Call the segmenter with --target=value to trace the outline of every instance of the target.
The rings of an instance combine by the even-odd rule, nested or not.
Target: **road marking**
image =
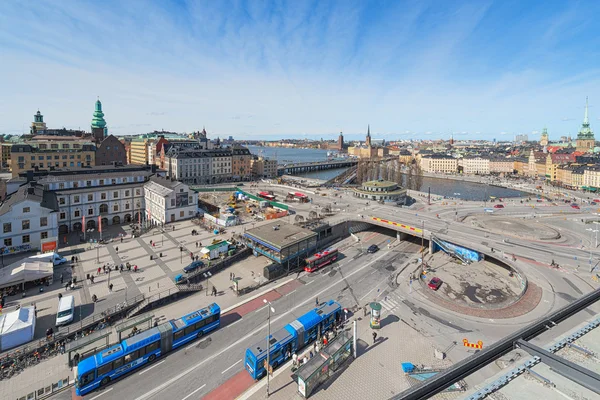
[[[187,399],[202,389],[207,385],[205,384],[203,385],[199,388],[195,390],[191,393],[182,399],[182,400],[186,400]]]
[[[232,326],[241,321],[242,321],[243,318],[241,318],[236,321],[226,326],[227,327],[228,327]]]
[[[371,292],[377,288],[383,283],[390,278],[388,277],[386,277],[379,283],[368,292],[362,297],[361,297],[359,301],[361,301],[368,296]]]
[[[264,306],[256,310],[255,313],[257,313],[261,311],[267,307],[269,306],[267,305]]]
[[[293,291],[285,295],[286,297],[294,293],[295,292],[297,291],[295,290],[293,290]]]
[[[310,281],[305,284],[305,286],[306,286],[314,282],[314,280],[312,281]]]
[[[229,367],[222,372],[222,374],[224,374],[232,368],[242,361],[244,360],[242,359],[239,360]]]
[[[158,366],[166,361],[166,359],[159,362],[148,368],[147,368],[140,372],[139,373],[138,375],[141,375]]]
[[[170,379],[164,382],[160,385],[135,399],[136,400],[142,400],[147,399],[159,392],[163,390],[206,363],[218,357],[232,348],[244,342],[248,339],[267,327],[268,323],[264,324],[235,342],[224,348],[220,351],[192,366]],[[346,277],[341,279],[325,288],[316,294],[317,297],[354,275],[371,265],[386,255],[386,252],[382,252],[380,256],[367,263],[353,272],[349,273]],[[312,297],[298,304],[282,314],[275,318],[272,318],[271,323],[273,323],[285,317],[296,310],[312,301]]]
[[[95,396],[88,400],[94,400],[107,393],[113,390],[115,388],[113,387],[111,388],[110,388]]]

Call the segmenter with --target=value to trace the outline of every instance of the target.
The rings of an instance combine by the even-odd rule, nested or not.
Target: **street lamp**
[[[263,303],[267,304],[268,312],[268,325],[267,348],[267,356],[265,368],[267,375],[267,386],[266,384],[267,397],[270,395],[269,390],[269,380],[270,358],[270,324],[271,312],[275,314],[275,310],[272,306],[271,302],[266,299],[263,299]]]
[[[458,204],[456,202],[455,204],[455,221],[457,221],[457,208]],[[460,193],[454,193],[454,196],[459,197],[460,195]]]

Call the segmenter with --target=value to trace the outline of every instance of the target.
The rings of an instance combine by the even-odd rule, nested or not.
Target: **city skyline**
[[[583,119],[585,97],[590,96],[590,122],[593,129],[600,117],[593,108],[600,86],[600,72],[595,67],[599,40],[593,18],[600,6],[593,3],[458,2],[379,5],[367,2],[289,2],[279,6],[269,3],[116,3],[63,3],[37,2],[34,8],[21,2],[0,4],[0,41],[4,54],[0,71],[4,80],[0,103],[0,133],[18,134],[26,131],[39,107],[49,127],[89,130],[96,96],[102,100],[109,131],[117,136],[161,130],[189,132],[206,127],[211,136],[272,140],[280,138],[335,139],[341,130],[350,141],[362,138],[370,122],[374,138],[399,139],[485,139],[510,140],[522,132],[536,140],[545,125],[552,141],[568,135],[575,137]]]

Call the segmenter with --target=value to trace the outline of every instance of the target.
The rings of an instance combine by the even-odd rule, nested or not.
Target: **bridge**
[[[287,164],[278,166],[278,175],[292,175],[306,172],[310,172],[324,170],[343,168],[348,168],[358,164],[358,159],[349,159],[347,160],[326,161],[314,162],[301,163]]]

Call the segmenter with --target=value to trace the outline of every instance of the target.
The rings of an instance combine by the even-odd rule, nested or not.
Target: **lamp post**
[[[270,324],[271,312],[275,314],[275,310],[272,306],[271,302],[266,299],[263,299],[263,303],[267,304],[268,312],[268,325],[267,348],[267,356],[265,368],[267,375],[267,383],[266,388],[267,396],[268,398],[270,394],[269,391],[269,380],[270,358]]]
[[[457,208],[458,204],[456,202],[455,204],[455,221],[457,221]],[[460,195],[460,193],[454,193],[454,196],[459,197]]]

